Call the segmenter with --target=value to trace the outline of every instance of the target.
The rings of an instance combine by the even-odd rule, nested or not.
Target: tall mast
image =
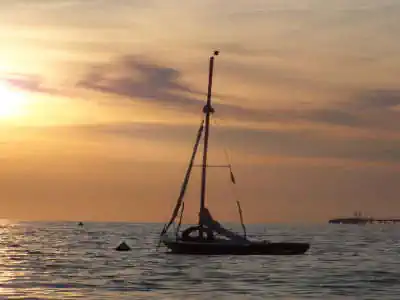
[[[210,118],[212,113],[214,113],[214,110],[211,105],[212,81],[213,77],[214,59],[219,53],[219,51],[214,51],[214,54],[210,57],[209,64],[209,74],[208,87],[207,102],[203,109],[203,113],[205,114],[205,127],[204,146],[203,153],[202,168],[202,172],[201,191],[200,214],[202,213],[205,207],[206,189],[207,164],[207,159],[208,145],[210,126]],[[199,224],[201,225],[201,218],[199,218]]]

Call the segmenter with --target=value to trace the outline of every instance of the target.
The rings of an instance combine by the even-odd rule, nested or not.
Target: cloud
[[[45,87],[43,78],[37,75],[33,75],[16,73],[8,73],[10,74],[0,75],[0,80],[15,88],[23,90],[29,92],[39,93],[52,94],[59,94],[58,90],[51,88]]]
[[[246,157],[272,157],[314,159],[323,164],[325,160],[336,159],[364,163],[391,163],[395,166],[400,166],[400,140],[382,139],[378,137],[372,138],[361,137],[349,138],[329,134],[322,135],[316,130],[297,130],[293,131],[259,130],[252,128],[243,128],[223,126],[213,126],[210,141],[212,148],[212,152],[222,156],[222,148],[228,147],[231,152],[236,153],[235,157],[241,157],[241,161],[246,163]],[[66,129],[82,134],[82,138],[93,137],[103,141],[106,137],[117,137],[129,141],[155,141],[165,143],[165,148],[156,150],[170,152],[173,144],[178,144],[180,149],[186,149],[189,156],[197,130],[197,125],[178,124],[116,123],[111,124],[77,125]],[[61,132],[66,128],[53,128],[54,133]]]
[[[400,163],[400,140],[387,140],[376,138],[343,138],[339,136],[321,135],[316,131],[306,130],[290,131],[258,130],[236,130],[238,131],[229,133],[233,142],[233,135],[237,135],[236,140],[242,140],[238,145],[245,151],[249,151],[259,155],[278,155],[291,157],[314,158],[334,158],[368,162],[375,161]],[[249,145],[255,145],[250,148]]]
[[[199,110],[204,103],[205,98],[205,94],[184,83],[182,72],[174,68],[154,63],[143,57],[131,56],[124,56],[113,62],[93,66],[88,74],[76,84],[78,87],[96,91],[131,98],[137,100],[150,100],[154,103],[160,104],[184,111]],[[355,123],[355,117],[345,112],[327,109],[308,111],[290,109],[278,110],[251,109],[229,103],[224,100],[229,97],[222,94],[217,94],[214,98],[221,101],[214,102],[215,109],[226,117],[246,121],[283,121],[308,119],[311,121],[350,125]]]
[[[226,117],[244,121],[269,122],[293,123],[295,121],[304,121],[323,124],[346,126],[357,126],[363,123],[355,114],[337,109],[332,108],[310,109],[303,107],[295,108],[273,109],[268,110],[264,109],[256,110],[258,109],[249,109],[236,107],[227,107],[222,109],[222,114],[228,116]]]
[[[115,62],[92,67],[91,71],[81,80],[77,84],[78,87],[105,93],[136,99],[144,99],[164,105],[182,109],[191,108],[194,106],[198,107],[202,104],[196,96],[203,95],[182,82],[182,75],[180,71],[174,68],[160,65],[149,61],[143,57],[131,56],[125,56],[120,58]]]
[[[388,129],[396,132],[400,132],[400,113],[396,109],[400,104],[400,90],[371,89],[369,90],[355,91],[348,101],[342,102],[338,101],[328,106],[320,108],[308,108],[307,105],[286,108],[272,109],[250,109],[231,106],[223,107],[222,112],[228,116],[236,119],[257,121],[262,122],[278,122],[291,123],[294,121],[304,121],[314,123],[357,128],[374,129]]]
[[[232,104],[226,100],[231,97],[222,93],[214,95],[214,104],[216,111],[216,116],[240,121],[265,122],[278,122],[290,124],[294,122],[306,122],[320,124],[358,128],[399,130],[400,126],[400,119],[396,110],[391,109],[400,104],[400,90],[371,89],[367,90],[353,91],[346,101],[337,101],[319,108],[311,108],[306,105],[299,104],[295,107],[268,109],[262,106],[258,109]],[[191,113],[200,111],[205,101],[205,94],[197,90],[184,82],[184,74],[179,70],[169,66],[158,64],[147,58],[136,56],[124,56],[114,61],[93,66],[86,76],[77,83],[78,87],[109,94],[130,98],[136,101],[147,101],[184,112]],[[288,84],[292,85],[294,80],[307,85],[307,80],[293,78],[282,75],[283,70],[273,73]],[[245,103],[245,99],[236,99],[236,103]],[[267,76],[273,76],[270,71],[266,71]],[[237,68],[241,68],[240,62]]]
[[[400,89],[369,89],[371,90],[366,90],[356,93],[351,102],[342,104],[341,109],[356,117],[358,121],[355,126],[363,127],[371,129],[384,129],[396,132],[400,132],[400,112],[394,109],[400,105]]]
[[[374,109],[390,109],[395,107],[400,104],[400,89],[398,90],[375,90],[367,91],[361,94],[356,104],[356,109],[365,109],[369,110]]]

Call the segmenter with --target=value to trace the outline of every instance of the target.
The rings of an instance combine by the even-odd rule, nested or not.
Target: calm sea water
[[[400,299],[400,225],[369,225],[365,226],[339,225],[299,226],[267,225],[249,226],[248,230],[255,237],[277,241],[307,241],[313,243],[310,251],[304,256],[281,257],[277,256],[213,256],[207,257],[164,254],[164,247],[157,252],[155,247],[161,224],[97,223],[86,223],[82,229],[75,223],[20,223],[1,225],[0,230],[0,299],[212,299],[379,299]],[[124,239],[132,248],[131,252],[118,252],[113,249]]]

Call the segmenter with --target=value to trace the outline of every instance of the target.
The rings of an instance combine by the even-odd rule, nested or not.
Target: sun
[[[5,83],[0,82],[0,120],[3,119],[15,118],[24,114],[27,103],[27,99],[23,93],[13,88]]]

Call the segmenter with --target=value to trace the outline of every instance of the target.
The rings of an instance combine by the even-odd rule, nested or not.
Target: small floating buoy
[[[119,245],[118,246],[115,250],[118,251],[129,251],[132,249],[124,242],[123,242]]]

